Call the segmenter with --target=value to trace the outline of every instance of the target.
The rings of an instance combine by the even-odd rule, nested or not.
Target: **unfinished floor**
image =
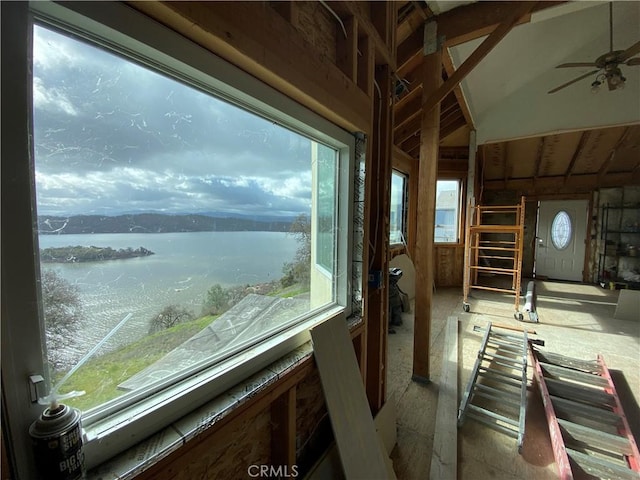
[[[592,360],[600,353],[611,371],[633,432],[638,440],[640,432],[640,308],[637,321],[613,319],[620,291],[603,289],[598,286],[546,281],[536,281],[538,324],[523,323],[514,319],[514,296],[474,290],[469,313],[464,312],[462,306],[462,288],[439,288],[434,295],[431,337],[431,384],[425,385],[411,381],[413,345],[413,313],[403,314],[403,325],[394,328],[395,333],[389,335],[388,394],[394,396],[397,407],[397,445],[391,455],[398,479],[424,479],[429,477],[446,320],[451,314],[459,317],[458,380],[458,402],[464,390],[482,340],[482,333],[474,332],[474,325],[484,326],[489,322],[534,329],[538,334],[532,337],[544,340],[546,350],[577,358]],[[516,440],[469,420],[458,430],[458,478],[478,480],[515,479],[554,479],[558,477],[541,400],[536,388],[529,387],[526,430],[522,454],[518,454]]]

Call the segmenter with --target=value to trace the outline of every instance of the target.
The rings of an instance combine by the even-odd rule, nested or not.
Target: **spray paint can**
[[[37,467],[42,477],[48,480],[74,480],[84,478],[84,457],[82,445],[81,418],[80,411],[63,404],[53,402],[29,428]]]

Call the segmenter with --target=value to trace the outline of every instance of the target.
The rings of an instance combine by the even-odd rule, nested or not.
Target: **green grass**
[[[297,296],[301,294],[309,292],[310,290],[309,286],[304,286],[299,284],[296,284],[283,288],[278,289],[273,291],[268,294],[270,296],[278,296],[284,298],[288,298]]]
[[[62,389],[62,393],[74,390],[84,390],[86,395],[66,400],[65,403],[82,410],[87,410],[119,396],[126,392],[117,389],[118,385],[132,376],[155,362],[172,350],[203,329],[217,317],[213,316],[206,316],[198,319],[180,324],[166,330],[152,334],[138,341],[90,360],[77,371],[65,384]]]
[[[65,400],[65,403],[84,411],[113,399],[126,392],[116,389],[118,385],[157,361],[200,331],[218,317],[209,315],[198,319],[182,323],[170,328],[150,335],[138,341],[91,359],[76,372],[70,378],[64,385],[60,394],[74,390],[85,391],[85,395]],[[268,295],[286,298],[293,297],[309,291],[309,286],[304,287],[299,284],[295,284],[288,287],[273,291]],[[66,372],[62,372],[56,377],[60,379]]]

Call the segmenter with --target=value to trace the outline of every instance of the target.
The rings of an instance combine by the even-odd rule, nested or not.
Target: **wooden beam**
[[[513,14],[521,2],[513,1],[482,1],[458,7],[437,16],[439,36],[444,37],[444,47],[452,47],[490,34],[506,18]],[[423,28],[418,28],[403,40],[398,39],[397,58],[398,68],[420,53],[423,43]],[[531,9],[532,13],[567,2],[559,1],[540,1]],[[530,19],[530,15],[526,15],[517,22],[517,24],[527,23]]]
[[[590,192],[600,187],[618,187],[628,185],[640,185],[640,178],[636,175],[636,171],[630,171],[628,172],[622,172],[610,173],[606,175],[599,181],[597,174],[589,174],[573,175],[569,180],[565,182],[565,176],[542,177],[536,178],[511,179],[506,182],[503,180],[485,180],[483,186],[485,190],[500,190],[502,189],[521,192],[525,195],[556,192],[568,189],[576,193],[581,193]]]
[[[420,131],[422,121],[420,116],[415,116],[410,122],[406,123],[403,127],[398,130],[394,132],[394,144],[399,145]]]
[[[603,179],[607,172],[613,163],[616,154],[621,145],[625,143],[631,132],[631,127],[626,127],[618,140],[612,149],[610,155],[603,163],[601,167],[598,172],[598,179]]]
[[[581,136],[577,146],[573,154],[565,174],[565,184],[569,179],[572,174],[573,174],[573,170],[577,160],[580,156],[584,148],[590,137],[590,131],[584,131]]]
[[[441,128],[440,133],[440,139],[444,139],[455,132],[461,128],[465,127],[467,125],[464,118],[460,113],[460,116],[454,121],[450,123],[446,126]]]
[[[419,131],[400,144],[400,148],[413,158],[415,158],[419,155],[416,154],[416,149],[419,149],[420,145],[420,133]]]
[[[536,4],[536,2],[519,2],[518,7],[491,33],[447,80],[428,98],[423,107],[426,109],[430,109],[439,102],[458,85],[493,48],[504,38],[520,19],[530,11]]]
[[[274,401],[271,405],[271,423],[272,427],[271,452],[271,461],[273,465],[286,465],[289,472],[296,463],[296,387],[294,386]]]
[[[540,176],[542,165],[542,160],[546,141],[546,137],[540,137],[538,144],[534,166],[534,170],[533,175],[534,181]]]
[[[267,3],[245,2],[156,2],[134,1],[128,4],[232,63],[314,111],[350,131],[367,131],[370,123],[370,96],[365,93],[334,64],[315,51],[314,47],[288,22]]]
[[[414,259],[416,274],[416,287],[414,329],[413,368],[412,379],[422,382],[430,382],[430,348],[433,286],[434,282],[434,233],[436,192],[440,121],[440,103],[438,102],[431,108],[422,110],[420,157],[419,165],[416,246]],[[423,63],[423,98],[425,103],[440,86],[442,82],[441,68],[442,62],[441,50],[426,56]]]
[[[471,130],[475,129],[473,121],[465,98],[460,84],[457,84],[453,91],[459,106],[464,116],[466,123]],[[449,49],[445,49],[443,52],[443,65],[448,77],[451,77],[455,71],[455,70]]]
[[[414,119],[416,115],[420,114],[422,99],[422,88],[416,88],[398,102],[394,108],[394,130],[397,130],[405,126],[410,121]]]

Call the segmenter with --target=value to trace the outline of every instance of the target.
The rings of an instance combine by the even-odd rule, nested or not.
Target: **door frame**
[[[536,213],[535,232],[532,245],[531,252],[534,268],[534,278],[536,278],[535,273],[535,267],[537,247],[536,240],[538,229],[540,201],[546,201],[569,200],[588,200],[586,228],[585,237],[586,241],[585,246],[585,252],[583,262],[583,269],[582,282],[587,283],[593,283],[593,272],[589,271],[589,265],[591,257],[593,234],[589,233],[594,231],[594,225],[595,221],[594,216],[597,216],[593,209],[593,193],[559,194],[543,194],[533,195],[526,197],[526,201],[536,201]]]

